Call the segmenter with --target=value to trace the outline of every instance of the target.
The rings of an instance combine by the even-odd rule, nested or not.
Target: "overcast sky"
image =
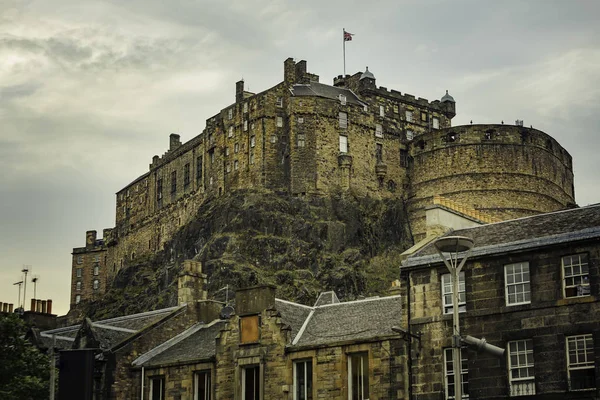
[[[33,273],[40,276],[36,297],[53,299],[55,312],[65,313],[69,307],[71,248],[84,246],[86,230],[114,227],[114,193],[147,170],[153,155],[165,153],[169,134],[177,131],[185,142],[202,131],[206,119],[234,101],[235,82],[244,77],[247,90],[259,92],[283,80],[283,61],[288,57],[308,60],[308,70],[319,75],[325,84],[342,72],[342,27],[356,36],[346,46],[348,74],[368,67],[377,77],[377,84],[431,100],[439,99],[447,88],[458,103],[454,124],[514,122],[516,118],[555,137],[570,153],[574,159],[576,199],[579,205],[600,202],[598,179],[600,131],[600,2],[595,0],[484,1],[480,0],[299,1],[239,0],[235,1],[81,0],[0,0],[0,231],[0,301],[17,303],[17,283],[23,264],[32,265]],[[29,282],[28,299],[34,294]]]

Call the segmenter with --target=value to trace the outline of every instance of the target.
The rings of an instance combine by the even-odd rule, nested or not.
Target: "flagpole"
[[[345,57],[345,41],[346,43],[345,34],[345,28],[343,28],[343,36],[342,34],[343,42],[343,75],[344,79],[346,75],[346,69],[345,71],[346,66]]]

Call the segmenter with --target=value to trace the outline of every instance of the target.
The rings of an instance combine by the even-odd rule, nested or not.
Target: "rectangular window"
[[[300,147],[305,147],[305,135],[303,134],[298,134],[297,137],[297,146]]]
[[[453,363],[453,348],[444,348],[444,364],[445,386],[445,399],[455,399],[455,383]],[[469,398],[468,385],[468,361],[466,357],[466,351],[463,353],[461,349],[461,376],[462,398]]]
[[[171,194],[175,194],[177,190],[177,171],[172,171],[171,174]]]
[[[75,304],[79,304],[81,300],[81,294],[80,296],[79,294],[75,296]]]
[[[240,318],[240,341],[242,344],[247,343],[255,343],[259,341],[259,315],[251,315],[249,316],[245,316]]]
[[[99,279],[98,281],[97,279],[93,281],[93,288],[94,290],[98,290],[99,288]]]
[[[453,314],[453,303],[452,299],[453,293],[453,288],[451,280],[451,273],[441,275],[442,286],[442,290],[443,308],[444,314]],[[459,273],[459,299],[458,303],[459,307],[459,312],[466,312],[465,280],[464,270]]]
[[[410,141],[413,140],[414,136],[414,132],[411,130],[407,130],[406,133],[406,139]]]
[[[229,156],[229,149],[227,146],[225,149],[225,156]]]
[[[83,262],[83,256],[79,255],[78,257],[77,255],[76,262],[78,264],[82,264]]]
[[[233,109],[229,109],[228,112],[228,118],[229,120],[233,119]]]
[[[214,149],[212,149],[209,151],[210,163],[213,164],[215,160],[215,153]]]
[[[591,389],[596,387],[595,366],[593,339],[591,334],[581,335],[566,337],[567,353],[567,364],[569,380],[569,390],[578,390]]]
[[[243,103],[243,113],[247,113],[248,111],[248,103],[246,102],[247,103]]]
[[[234,146],[234,153],[238,153],[239,151],[239,143],[235,143]]]
[[[379,115],[382,117],[386,116],[385,115],[385,107],[382,105],[380,105],[379,108]]]
[[[530,281],[529,263],[527,262],[505,265],[505,291],[506,305],[528,304],[531,300]]]
[[[432,125],[433,129],[439,129],[439,118],[435,117],[433,117],[432,121]]]
[[[304,122],[304,118],[302,117],[298,117],[297,122],[298,120],[298,124],[303,124]]]
[[[346,105],[347,99],[345,95],[341,94],[340,93],[339,98],[341,105]]]
[[[382,125],[380,124],[376,124],[375,135],[375,137],[382,138],[383,138],[383,132]]]
[[[232,126],[230,126],[228,130],[228,136],[229,138],[233,137],[234,131],[234,127]]]
[[[80,281],[77,281],[76,284],[76,290],[79,291],[81,290],[82,284]]]
[[[407,110],[406,112],[405,110],[405,118],[407,122],[412,122],[413,120],[413,115],[412,111]]]
[[[565,298],[586,296],[590,295],[589,274],[588,254],[576,254],[562,257],[563,281],[563,292]]]
[[[239,166],[239,164],[238,160],[234,160],[234,170],[238,170]]]
[[[421,112],[421,121],[423,122],[427,122],[428,120],[428,114],[425,112]]]
[[[93,270],[93,274],[94,276],[98,276],[99,274],[99,266],[94,266]]]
[[[313,400],[312,389],[313,387],[312,382],[312,359],[310,360],[306,360],[294,361],[294,395],[293,400]]]
[[[348,398],[351,400],[369,400],[369,370],[368,353],[356,353],[348,356],[348,388],[349,394]]]
[[[100,260],[100,256],[98,255],[94,255],[94,262],[99,262]]]
[[[164,377],[154,377],[150,379],[150,400],[164,400],[165,396],[165,381]]]
[[[396,115],[397,114],[399,113],[399,109],[398,105],[393,105],[393,111]]]
[[[347,127],[347,113],[343,112],[339,112],[339,128],[342,129],[346,129]]]
[[[158,179],[157,182],[157,201],[160,203],[162,199],[162,189],[163,191],[162,179]]]
[[[339,149],[341,153],[347,153],[348,151],[348,140],[347,136],[341,135],[339,137]]]
[[[400,149],[400,166],[404,168],[407,168],[408,166],[408,151],[404,149]]]
[[[248,122],[249,121],[245,120],[243,122],[243,131],[247,131],[248,129]]]
[[[81,278],[82,276],[82,268],[77,268],[76,271],[76,277]]]
[[[283,127],[283,118],[280,116],[279,115],[276,119],[276,126],[279,127]]]
[[[271,143],[273,143],[273,144],[277,142],[277,137],[274,133],[272,136],[271,134]]]
[[[185,187],[189,186],[190,182],[190,164],[188,163],[184,165],[184,187]]]
[[[284,107],[283,106],[283,98],[281,97],[277,97],[276,102],[276,106],[280,108]]]
[[[368,113],[368,105],[364,105],[363,107],[363,111],[366,113]]]
[[[203,161],[202,156],[198,156],[197,158],[196,173],[196,179],[200,180],[202,177],[203,165]]]
[[[508,370],[510,386],[510,396],[523,396],[535,394],[535,387],[533,349],[533,342],[531,339],[508,342]]]
[[[194,373],[194,400],[211,400],[211,371],[198,371]]]
[[[231,167],[230,163],[227,163],[226,166],[226,171],[227,173],[231,172]]]
[[[255,147],[255,136],[251,136],[250,141],[250,146],[251,148]]]
[[[242,368],[242,396],[243,400],[259,400],[261,391],[260,386],[260,366],[250,366]]]
[[[383,145],[379,143],[377,143],[376,146],[376,161],[379,163],[383,162]]]
[[[254,163],[254,154],[252,151],[249,156],[249,162],[252,166]]]

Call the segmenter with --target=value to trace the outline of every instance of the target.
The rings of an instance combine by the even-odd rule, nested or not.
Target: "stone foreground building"
[[[98,239],[95,231],[86,232],[86,246],[73,249],[71,305],[100,296],[110,285],[115,274],[137,257],[158,252],[178,229],[192,220],[199,205],[208,198],[238,189],[250,188],[288,193],[295,196],[325,196],[335,190],[350,190],[360,195],[403,198],[408,204],[411,229],[416,240],[423,239],[426,230],[425,211],[432,203],[434,196],[439,195],[476,211],[470,215],[502,220],[563,209],[574,203],[572,160],[567,151],[548,135],[536,129],[505,125],[474,125],[451,127],[451,121],[456,113],[456,101],[447,93],[439,100],[430,101],[376,85],[375,76],[368,70],[351,75],[335,77],[332,85],[320,83],[317,75],[307,72],[307,62],[290,59],[284,61],[283,81],[260,93],[245,92],[243,80],[235,84],[235,101],[208,119],[202,133],[183,144],[177,134],[171,134],[169,148],[162,156],[154,155],[148,171],[116,193],[116,227],[104,230],[102,239]]]

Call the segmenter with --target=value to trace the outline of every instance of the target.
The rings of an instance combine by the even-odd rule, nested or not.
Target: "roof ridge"
[[[134,318],[149,316],[162,313],[173,311],[186,306],[186,304],[182,304],[184,305],[180,305],[161,309],[143,312],[143,313],[132,314],[108,319],[96,321],[96,323],[117,322]]]
[[[291,301],[278,298],[275,298],[275,300],[284,303],[301,307],[311,309],[315,308],[314,307],[306,305],[300,303],[296,303]]]
[[[393,295],[391,296],[371,297],[363,299],[360,299],[343,302],[327,304],[322,305],[318,306],[315,306],[315,309],[327,307],[336,306],[347,304],[353,304],[361,302],[366,302],[384,300],[390,299],[399,298],[402,296],[400,295]]]

